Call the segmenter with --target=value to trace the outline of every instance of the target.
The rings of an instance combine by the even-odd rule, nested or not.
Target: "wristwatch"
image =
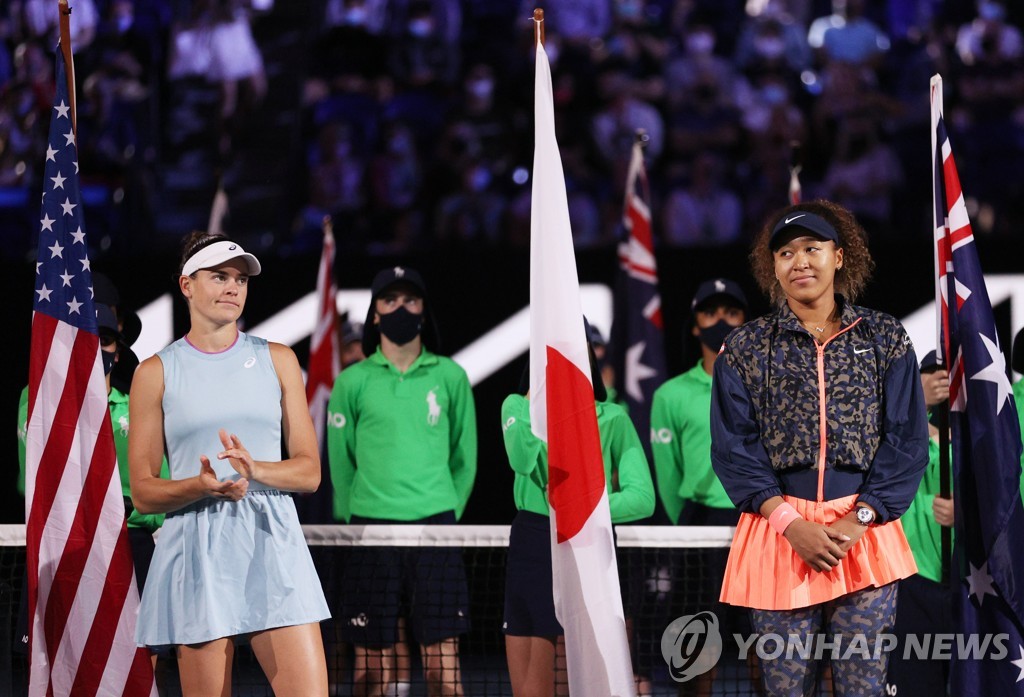
[[[857,521],[864,526],[868,526],[875,522],[877,515],[870,507],[862,505],[857,507],[857,513],[856,511]]]

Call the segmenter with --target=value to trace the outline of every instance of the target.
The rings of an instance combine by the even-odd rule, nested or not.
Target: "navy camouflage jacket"
[[[841,330],[821,345],[802,326],[788,305],[742,326],[729,335],[714,368],[711,414],[713,468],[738,509],[756,514],[767,498],[784,494],[809,500],[831,500],[854,494],[877,511],[880,524],[898,518],[909,507],[928,461],[927,417],[916,356],[904,327],[890,315],[849,304],[839,295]]]

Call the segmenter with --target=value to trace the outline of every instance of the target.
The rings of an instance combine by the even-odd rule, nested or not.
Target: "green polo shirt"
[[[129,397],[115,388],[111,388],[108,399],[116,455],[123,497],[130,498],[130,482],[128,458],[129,412]],[[18,411],[19,465],[18,490],[23,497],[25,493],[25,482],[26,460],[25,444],[27,433],[28,387],[25,387],[21,394]],[[165,514],[142,514],[134,510],[129,514],[127,525],[131,528],[141,528],[153,531],[161,527]],[[165,457],[161,469],[161,477],[169,478],[168,464]]]
[[[328,454],[334,494],[334,517],[347,523],[351,515],[380,519],[415,520],[451,510],[461,517],[475,482],[477,452],[475,409],[471,387],[465,371],[453,361],[425,350],[403,374],[386,358],[379,348],[369,358],[346,368],[336,378],[328,406]]]
[[[615,523],[625,523],[649,517],[654,511],[654,487],[641,442],[625,409],[611,402],[595,402],[607,487],[611,520]],[[548,477],[547,446],[531,430],[528,398],[513,393],[504,400],[501,412],[503,436],[510,465],[515,473],[513,493],[517,509],[545,515],[550,513],[546,494]]]
[[[935,520],[933,509],[933,500],[940,491],[940,469],[939,462],[940,448],[935,439],[929,438],[929,461],[916,494],[910,506],[900,519],[915,560],[920,575],[936,582],[941,582],[941,527]]]
[[[703,360],[699,360],[695,367],[667,381],[655,391],[652,404],[651,421],[651,446],[659,496],[670,520],[675,523],[688,500],[713,508],[733,509],[733,505],[712,467],[710,417],[712,378],[703,368]]]

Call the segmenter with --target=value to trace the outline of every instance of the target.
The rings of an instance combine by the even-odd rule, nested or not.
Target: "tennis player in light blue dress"
[[[320,481],[319,456],[298,362],[288,347],[244,334],[236,327],[247,297],[248,279],[261,271],[258,259],[222,236],[193,232],[186,240],[178,284],[190,308],[190,332],[138,366],[131,389],[129,451],[132,497],[135,507],[142,513],[166,513],[141,603],[136,633],[137,644],[152,647],[175,645],[184,696],[230,695],[234,638],[247,637],[277,696],[327,696],[326,662],[318,622],[330,616],[289,492],[314,492]],[[172,479],[158,478],[165,447]],[[282,436],[288,455],[282,459]]]

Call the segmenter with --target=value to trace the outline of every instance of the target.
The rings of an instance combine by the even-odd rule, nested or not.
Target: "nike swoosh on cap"
[[[857,349],[855,347],[854,352],[856,354],[860,354],[865,353],[871,351],[871,350],[870,346],[869,348]]]
[[[806,214],[799,214],[791,218],[787,218],[784,220],[784,224],[788,225],[789,224],[795,220],[799,218],[804,216]]]

